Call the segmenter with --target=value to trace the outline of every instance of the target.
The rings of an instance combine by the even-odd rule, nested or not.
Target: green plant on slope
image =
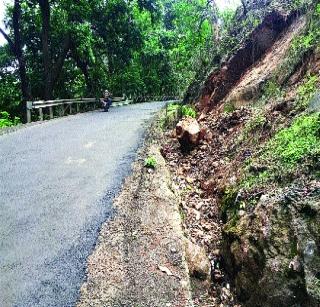
[[[195,118],[197,114],[195,110],[190,106],[186,105],[184,105],[183,107],[182,105],[181,112],[183,117],[190,117]]]
[[[264,126],[266,124],[267,120],[263,112],[259,111],[260,112],[256,112],[250,120],[246,123],[242,133],[239,137],[239,141],[243,141],[249,138],[251,135],[256,136],[257,132],[261,131],[261,130]]]
[[[167,107],[166,111],[168,115],[169,114],[170,114],[178,112],[181,107],[181,105],[177,103],[170,103]]]
[[[145,159],[145,164],[144,164],[146,168],[148,168],[155,169],[157,165],[157,161],[155,157],[154,156],[150,156]]]
[[[320,42],[320,4],[318,4],[313,11],[307,14],[308,18],[308,24],[304,32],[293,39],[293,40],[287,54],[286,59],[278,68],[275,74],[278,81],[282,84],[284,84],[301,64],[301,61],[304,57],[309,52],[318,46]]]
[[[236,109],[235,105],[233,103],[229,102],[230,103],[226,103],[224,106],[224,109],[223,109],[225,113],[230,114],[228,113],[233,113]]]
[[[298,95],[298,107],[302,109],[305,109],[308,105],[309,102],[313,95],[316,91],[318,87],[319,78],[315,75],[308,75],[303,83],[299,86],[297,91]]]
[[[16,117],[15,116],[12,120],[10,117],[10,114],[8,112],[4,111],[2,112],[0,112],[0,128],[9,127],[17,125],[21,123],[20,120],[20,118]]]
[[[317,156],[320,152],[320,112],[308,115],[303,115],[297,118],[290,127],[279,131],[269,143],[267,146],[267,151],[266,155],[270,157],[274,157],[287,167],[294,167],[304,158],[312,156]]]
[[[175,126],[181,115],[181,104],[179,103],[171,103],[167,105],[165,114],[161,120],[161,125],[162,129],[165,129],[172,128]]]
[[[298,168],[304,166],[306,162],[311,163],[312,168],[318,162],[320,155],[320,112],[299,116],[290,126],[279,131],[264,147],[257,156],[248,160],[244,169],[244,174],[242,179],[241,186],[247,189],[264,185],[268,182],[276,182],[280,183],[292,180],[297,175],[294,175]]]
[[[283,95],[283,91],[278,83],[274,80],[268,80],[264,86],[262,90],[263,94],[262,99],[266,101],[270,99],[271,98],[278,98],[282,96]]]

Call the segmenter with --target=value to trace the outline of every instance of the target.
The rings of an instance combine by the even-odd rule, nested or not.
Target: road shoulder
[[[114,219],[105,223],[102,227],[96,248],[88,259],[87,280],[82,287],[78,307],[91,306],[129,306],[160,307],[164,306],[179,307],[192,306],[188,271],[183,244],[183,236],[177,198],[171,187],[170,174],[160,153],[160,148],[155,140],[159,137],[159,130],[156,121],[149,131],[145,144],[133,166],[133,173],[126,181],[122,191],[115,201],[114,206],[116,213]],[[144,167],[144,159],[149,156],[156,157],[157,163],[155,170],[149,170]]]

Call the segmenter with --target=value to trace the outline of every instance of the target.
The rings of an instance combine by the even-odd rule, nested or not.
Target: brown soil
[[[235,299],[230,288],[230,282],[222,268],[220,249],[221,245],[223,222],[220,215],[219,201],[223,187],[225,178],[230,178],[235,181],[237,174],[230,174],[230,167],[235,165],[228,158],[232,152],[231,143],[232,145],[239,129],[248,116],[250,112],[244,108],[231,115],[227,115],[222,113],[210,113],[203,119],[206,124],[206,128],[210,131],[211,138],[203,141],[200,145],[189,153],[182,153],[180,149],[180,145],[174,137],[170,138],[169,133],[167,142],[163,147],[162,152],[168,162],[173,175],[173,179],[177,190],[180,191],[181,197],[180,207],[184,217],[184,230],[188,238],[195,243],[205,247],[211,261],[212,267],[212,281],[209,292],[205,291],[200,291],[196,288],[193,295],[194,300],[197,306],[240,306]]]
[[[226,97],[233,87],[235,87],[242,76],[245,73],[266,54],[280,37],[283,32],[290,26],[295,17],[294,13],[289,16],[283,15],[279,12],[273,11],[266,16],[261,23],[251,34],[244,44],[242,48],[238,49],[236,53],[218,70],[211,73],[206,80],[201,91],[198,103],[200,110],[211,110]]]
[[[306,22],[305,16],[293,21],[293,23],[277,42],[273,46],[265,56],[248,71],[244,74],[238,83],[228,95],[225,99],[226,103],[231,103],[238,107],[250,101],[261,93],[261,88],[264,83],[271,78],[273,74],[287,55],[289,49],[293,39],[300,33],[305,26]]]

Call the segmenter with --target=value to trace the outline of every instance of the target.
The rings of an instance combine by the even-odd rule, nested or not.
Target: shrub
[[[281,84],[285,83],[290,77],[301,63],[301,59],[302,60],[306,54],[319,45],[320,39],[320,5],[318,4],[313,12],[309,16],[309,20],[307,28],[303,34],[297,36],[292,42],[287,54],[286,59],[282,64],[280,64],[275,75]]]
[[[173,128],[176,124],[181,115],[181,104],[177,103],[169,103],[166,108],[166,112],[165,116],[161,119],[161,125],[162,129]]]
[[[311,156],[320,152],[320,112],[308,115],[302,115],[295,120],[291,126],[278,132],[267,146],[267,156],[275,156],[283,164],[291,167],[294,166],[304,158]]]
[[[145,161],[145,167],[149,168],[154,169],[156,168],[157,162],[156,158],[154,156],[150,156],[146,158]]]
[[[268,80],[270,81],[267,81],[262,90],[263,94],[263,99],[266,100],[270,99],[271,98],[277,98],[283,96],[283,91],[277,81],[273,80]]]
[[[195,118],[197,115],[196,111],[193,108],[193,107],[186,105],[185,105],[181,107],[181,112],[183,117],[190,117]]]
[[[177,112],[181,107],[181,105],[176,103],[170,103],[167,107],[167,112],[168,114]]]
[[[308,75],[304,83],[299,86],[297,90],[298,96],[298,106],[303,109],[305,109],[308,105],[314,93],[316,92],[317,88],[318,81],[318,76],[314,75],[315,76],[309,75]]]
[[[15,116],[12,120],[10,117],[10,114],[8,112],[4,111],[2,112],[0,112],[0,128],[9,127],[17,125],[21,123],[20,118],[16,117]]]
[[[258,111],[260,112],[256,112],[253,116],[245,125],[242,133],[239,137],[239,141],[243,141],[248,139],[251,136],[256,136],[258,132],[261,132],[261,130],[267,122],[267,120],[263,112]]]
[[[230,103],[226,103],[224,106],[224,112],[228,114],[231,113],[233,113],[236,109],[235,105],[229,102]]]

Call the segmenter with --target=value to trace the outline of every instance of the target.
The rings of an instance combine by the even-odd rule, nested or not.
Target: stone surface
[[[177,124],[176,129],[176,136],[180,143],[183,148],[188,148],[193,147],[199,144],[199,142],[203,133],[197,120],[193,118],[188,117],[183,119]]]
[[[211,265],[204,248],[191,242],[190,240],[186,239],[185,238],[184,242],[186,253],[186,258],[188,265],[190,275],[204,280],[210,278],[211,272]]]
[[[265,307],[280,306],[296,306],[315,307],[320,305],[320,285],[319,281],[320,263],[320,222],[319,218],[320,210],[320,184],[318,182],[307,185],[303,190],[299,190],[299,185],[289,187],[279,191],[270,197],[262,196],[252,213],[247,212],[241,216],[237,222],[229,222],[224,228],[225,247],[222,252],[230,273],[235,277],[235,282],[239,298],[248,306],[256,306],[256,302],[263,300]]]

